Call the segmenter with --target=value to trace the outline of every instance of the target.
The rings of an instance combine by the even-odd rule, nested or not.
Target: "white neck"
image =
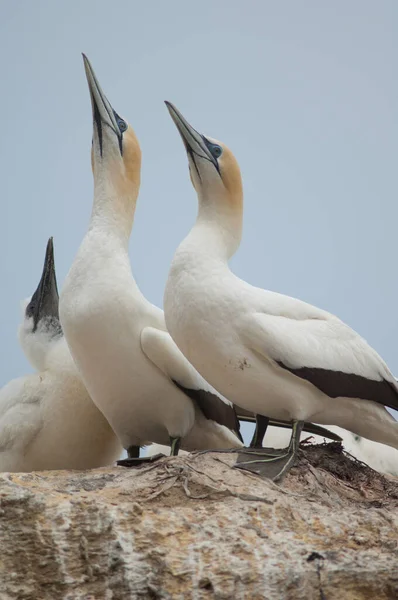
[[[189,242],[193,242],[200,253],[222,261],[227,263],[239,247],[242,233],[242,214],[238,211],[234,210],[224,203],[210,202],[204,198],[199,198],[199,209],[196,222],[187,239]]]
[[[80,282],[82,274],[89,279],[83,289],[87,292],[90,288],[95,295],[99,294],[99,286],[103,286],[107,297],[120,294],[122,290],[136,295],[137,299],[144,300],[133,276],[128,251],[129,240],[133,224],[139,184],[134,186],[122,180],[120,185],[116,185],[108,175],[106,168],[95,172],[94,183],[94,195],[92,212],[89,227],[79,250],[79,260],[72,265],[71,272],[73,276],[70,280],[66,280],[61,297],[65,297],[64,291],[68,288],[68,283],[72,285],[73,294],[76,294],[76,281]]]
[[[129,239],[131,232],[134,219],[136,196],[135,189],[122,194],[118,191],[110,180],[105,177],[103,173],[98,173],[95,178],[94,187],[94,195],[93,206],[90,225],[89,229],[99,228],[108,234],[119,239],[127,249]]]
[[[47,328],[41,328],[40,323],[38,328],[33,334],[32,327],[32,319],[25,319],[23,323],[20,326],[18,332],[18,336],[21,347],[28,361],[37,371],[44,371],[47,367],[48,358],[55,346],[59,344],[60,341],[64,339],[62,335],[54,335],[53,331]]]

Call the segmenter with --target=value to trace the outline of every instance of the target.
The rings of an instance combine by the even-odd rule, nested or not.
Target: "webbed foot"
[[[261,448],[263,449],[253,449],[255,451],[250,451],[251,449],[244,449],[238,453],[238,458],[233,468],[249,471],[262,477],[276,481],[289,471],[294,464],[296,456],[286,449]]]
[[[238,453],[238,458],[233,468],[245,470],[276,481],[281,479],[291,468],[295,462],[300,439],[300,435],[303,428],[304,422],[300,421],[294,421],[292,425],[292,435],[288,449],[258,448],[241,449]]]
[[[152,456],[140,457],[132,457],[121,459],[116,462],[117,466],[121,466],[129,468],[140,466],[141,464],[154,462],[166,456],[162,453],[157,454]]]

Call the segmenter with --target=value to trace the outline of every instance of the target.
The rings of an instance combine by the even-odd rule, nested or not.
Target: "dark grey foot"
[[[242,451],[242,448],[238,448],[234,447],[236,448],[224,449],[212,449],[197,451],[192,452],[192,454],[199,455],[201,455],[209,453],[221,453],[225,454],[234,453],[238,453]],[[249,448],[246,450],[250,450]]]
[[[277,458],[283,456],[288,452],[288,448],[283,448],[279,449],[268,447],[262,447],[258,448],[250,447],[242,447],[244,448],[235,449],[234,451],[239,454],[243,461],[246,460],[253,460],[271,458]]]
[[[249,471],[262,477],[276,481],[286,474],[294,464],[297,455],[287,452],[287,449],[278,450],[269,448],[253,449],[253,452],[249,452],[245,449],[238,454],[238,458],[233,468]]]
[[[295,462],[299,445],[300,436],[304,423],[301,421],[294,421],[292,425],[292,434],[289,448],[285,449],[257,448],[241,449],[238,455],[238,459],[233,468],[245,470],[256,474],[262,477],[271,479],[275,481],[279,480],[291,469]]]
[[[119,460],[115,463],[119,466],[130,468],[136,467],[141,465],[141,464],[154,462],[160,459],[165,457],[165,455],[161,453],[152,456],[142,457],[132,457],[124,459]]]
[[[170,437],[170,456],[177,456],[179,452],[181,442],[181,438],[176,438]]]

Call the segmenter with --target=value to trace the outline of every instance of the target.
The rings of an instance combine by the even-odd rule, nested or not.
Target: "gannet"
[[[227,263],[240,244],[242,227],[243,191],[239,166],[231,151],[222,143],[199,134],[172,104],[167,102],[167,107],[184,143],[188,156],[191,180],[197,193],[199,209],[197,219],[191,231],[178,248],[172,261],[164,297],[166,325],[173,339],[190,362],[210,384],[233,402],[257,414],[294,421],[292,438],[288,451],[283,458],[264,458],[263,468],[272,467],[275,479],[281,477],[293,463],[299,441],[303,420],[329,425],[337,425],[362,437],[398,448],[398,424],[384,406],[398,409],[398,389],[396,380],[379,355],[354,331],[334,315],[294,298],[254,287],[233,274]],[[280,471],[275,472],[275,460],[282,465]]]
[[[22,472],[59,469],[88,469],[112,464],[122,453],[121,444],[104,417],[92,402],[80,379],[62,332],[58,315],[58,295],[53,252],[53,242],[51,237],[48,242],[42,276],[39,284],[31,299],[25,301],[24,320],[19,329],[19,340],[28,359],[38,372],[11,381],[0,390],[0,471]]]
[[[171,446],[171,455],[177,454],[180,445],[187,450],[240,447],[239,424],[232,404],[217,394],[192,367],[172,340],[166,329],[163,311],[150,303],[141,293],[132,275],[128,251],[128,246],[140,184],[141,153],[139,143],[131,126],[114,111],[102,90],[87,58],[83,54],[85,70],[92,102],[93,118],[92,166],[94,178],[94,200],[90,224],[66,279],[60,298],[60,319],[69,347],[91,397],[117,433],[131,460],[118,462],[127,466],[139,459],[140,447],[150,442]]]

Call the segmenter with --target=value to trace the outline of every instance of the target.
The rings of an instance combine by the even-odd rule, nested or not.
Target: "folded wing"
[[[318,313],[315,308],[313,319],[310,314],[300,319],[284,315],[268,314],[264,312],[251,314],[242,320],[240,331],[244,343],[264,358],[299,377],[308,381],[330,397],[345,397],[371,400],[394,409],[398,409],[398,391],[397,382],[380,356],[368,344],[365,340],[337,318],[325,313]]]
[[[200,375],[181,352],[167,332],[151,327],[145,327],[141,334],[141,346],[144,353],[163,373],[178,388],[194,401],[206,418],[226,427],[235,433],[241,439],[239,431],[239,422],[233,404],[215,391]]]

